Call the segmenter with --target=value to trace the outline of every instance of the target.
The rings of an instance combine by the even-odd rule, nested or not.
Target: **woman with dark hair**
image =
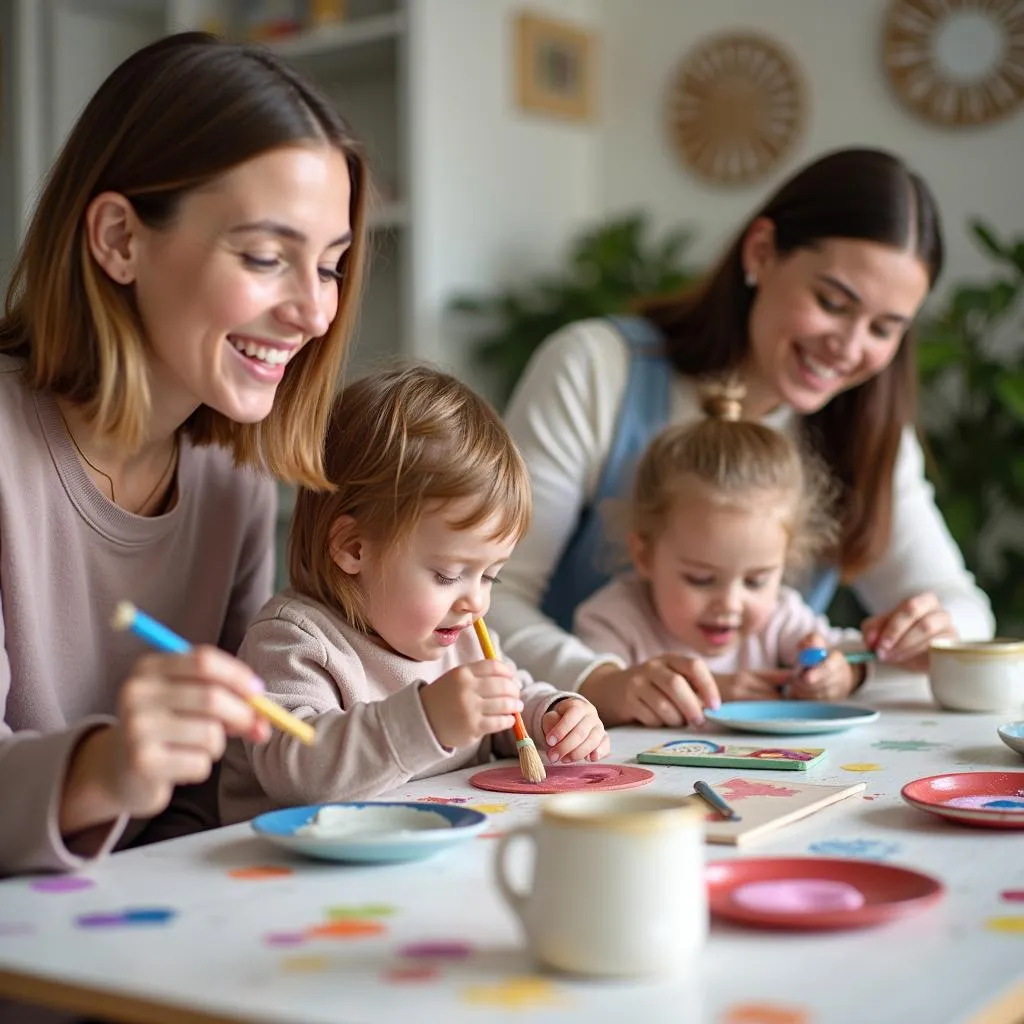
[[[109,76],[83,111],[47,179],[14,272],[0,329],[0,817],[0,872],[74,868],[116,846],[215,823],[216,780],[210,776],[230,734],[265,740],[269,729],[242,698],[263,685],[234,655],[250,620],[272,594],[275,478],[314,487],[328,486],[322,466],[323,439],[340,366],[354,320],[363,276],[367,174],[361,148],[330,103],[270,53],[192,33],[167,37],[132,55]],[[120,599],[135,603],[196,644],[192,654],[142,656],[138,641],[110,629],[110,615]]]
[[[991,637],[993,621],[988,601],[973,582],[935,504],[915,432],[916,370],[912,323],[942,268],[943,248],[937,204],[924,181],[888,152],[848,148],[825,155],[788,179],[743,227],[718,264],[698,286],[680,296],[646,302],[639,318],[591,320],[567,326],[545,342],[528,367],[507,410],[507,422],[530,467],[535,505],[533,524],[505,571],[491,613],[511,659],[562,689],[577,689],[597,704],[607,724],[632,720],[673,727],[702,720],[701,708],[720,699],[707,671],[681,658],[657,658],[633,667],[591,650],[567,633],[575,607],[605,582],[612,565],[599,503],[627,495],[632,467],[649,440],[666,424],[699,417],[698,383],[707,378],[739,377],[745,388],[744,416],[796,433],[828,465],[841,489],[841,537],[832,559],[803,584],[809,602],[823,612],[840,577],[873,614],[862,625],[865,640],[884,661],[915,671],[926,667],[929,642],[940,636]],[[777,695],[778,681],[765,679],[765,695]]]

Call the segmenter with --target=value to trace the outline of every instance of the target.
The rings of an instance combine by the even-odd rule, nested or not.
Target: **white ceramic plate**
[[[859,706],[808,701],[783,700],[779,701],[738,701],[725,703],[717,710],[704,710],[705,719],[710,723],[743,732],[784,735],[840,732],[879,719],[879,711]]]
[[[442,849],[476,836],[487,824],[487,816],[481,812],[460,806],[407,802],[350,802],[288,808],[259,815],[250,825],[258,835],[288,850],[324,860],[371,863],[399,862],[427,858]]]

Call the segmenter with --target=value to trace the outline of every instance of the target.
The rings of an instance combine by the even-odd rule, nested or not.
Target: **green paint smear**
[[[341,905],[327,908],[326,915],[329,920],[357,918],[365,918],[388,917],[394,915],[398,909],[391,905],[381,904],[365,904],[367,905],[349,906]]]
[[[881,750],[894,751],[920,751],[942,746],[942,744],[938,743],[920,740],[883,740],[872,744],[873,747]]]

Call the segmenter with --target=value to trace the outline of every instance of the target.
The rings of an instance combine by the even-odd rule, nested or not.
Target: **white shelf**
[[[162,19],[165,12],[165,0],[78,0],[75,6],[78,10],[103,16],[126,17],[139,20]]]
[[[392,43],[405,32],[406,20],[403,12],[393,12],[323,26],[313,30],[271,41],[268,46],[282,57],[289,60],[302,60],[336,55],[341,51],[372,46],[384,43]]]

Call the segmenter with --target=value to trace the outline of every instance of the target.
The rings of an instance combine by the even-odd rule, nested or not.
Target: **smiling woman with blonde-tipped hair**
[[[267,51],[188,32],[165,38],[137,52],[112,72],[85,108],[47,179],[15,269],[0,326],[0,702],[0,819],[19,826],[0,829],[0,873],[75,868],[115,847],[214,824],[215,768],[229,734],[262,741],[268,732],[243,697],[263,684],[234,656],[248,622],[272,592],[275,479],[326,487],[321,459],[326,422],[362,286],[368,180],[361,148],[331,104]],[[132,636],[109,629],[109,618],[119,600],[131,600],[195,644],[191,654],[145,656]]]

